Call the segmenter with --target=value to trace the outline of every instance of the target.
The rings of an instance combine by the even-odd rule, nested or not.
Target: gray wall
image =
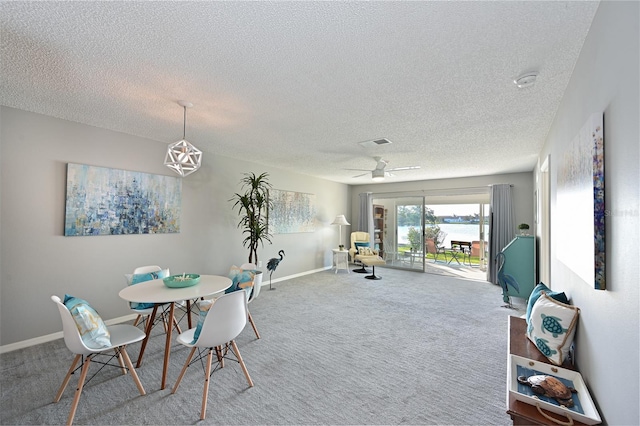
[[[349,214],[348,189],[345,185],[219,156],[205,151],[201,170],[183,179],[181,232],[177,234],[75,237],[64,237],[66,166],[69,162],[167,175],[174,174],[163,165],[166,144],[146,139],[10,108],[2,107],[0,135],[1,172],[0,237],[1,246],[0,277],[0,346],[25,341],[61,331],[60,319],[54,304],[49,299],[50,295],[72,294],[89,300],[106,320],[130,314],[127,304],[117,294],[125,285],[123,274],[131,272],[137,266],[152,264],[168,267],[175,273],[188,272],[227,275],[230,265],[247,262],[248,252],[242,245],[243,236],[236,226],[238,218],[229,201],[234,192],[240,191],[239,182],[245,172],[268,172],[274,188],[315,194],[318,208],[318,227],[316,232],[274,235],[272,246],[266,246],[258,252],[263,265],[282,248],[287,255],[274,275],[275,279],[325,268],[331,266],[331,248],[338,245],[338,227],[329,225],[337,214]]]
[[[551,192],[551,285],[554,290],[564,291],[581,311],[576,337],[577,346],[576,355],[578,367],[586,382],[605,422],[609,424],[628,425],[640,423],[639,404],[639,333],[639,262],[638,247],[640,240],[639,200],[640,196],[639,65],[639,28],[640,6],[639,2],[601,2],[555,120],[539,158],[540,164],[549,156]],[[606,291],[593,290],[593,284],[585,282],[558,260],[554,238],[554,220],[558,215],[556,203],[557,166],[565,145],[572,141],[589,116],[596,112],[604,112],[605,175],[606,231]]]
[[[484,187],[494,184],[513,184],[512,190],[515,220],[516,225],[524,222],[530,224],[533,231],[533,213],[534,209],[533,190],[534,185],[532,172],[508,174],[470,177],[465,178],[445,179],[396,183],[391,182],[387,183],[350,186],[350,192],[352,217],[355,222],[351,222],[353,231],[357,230],[359,213],[359,194],[365,192],[372,192],[375,198],[377,194],[399,193],[417,195],[428,195],[431,199],[439,198],[442,204],[454,203],[444,198],[457,199],[474,199],[478,198],[477,188]],[[449,192],[452,197],[436,197]]]

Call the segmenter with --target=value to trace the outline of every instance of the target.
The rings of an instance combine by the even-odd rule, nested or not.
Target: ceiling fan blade
[[[372,170],[366,169],[356,169],[350,168],[346,168],[342,170],[362,171],[366,171],[370,172]]]
[[[395,168],[387,169],[387,171],[400,171],[409,170],[420,169],[420,166],[408,166],[406,167],[399,167]]]
[[[355,178],[361,177],[367,175],[371,173],[370,171],[367,171],[367,173],[365,173],[358,175],[352,177]]]

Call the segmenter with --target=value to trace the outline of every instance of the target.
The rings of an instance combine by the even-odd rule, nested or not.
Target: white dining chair
[[[187,347],[192,348],[187,358],[171,393],[175,394],[189,366],[197,364],[206,357],[204,377],[204,385],[200,419],[205,420],[210,379],[212,373],[223,367],[225,359],[233,360],[238,362],[247,380],[250,388],[254,385],[236,344],[235,339],[242,331],[246,325],[248,312],[247,307],[247,299],[244,291],[235,291],[219,297],[214,302],[205,317],[197,340],[193,342],[197,327],[180,334],[177,338],[177,342]],[[217,356],[217,365],[211,372],[214,349]],[[192,362],[196,348],[199,356]],[[231,354],[236,359],[230,358]]]
[[[123,324],[114,325],[107,327],[111,344],[110,346],[97,349],[87,347],[81,336],[75,321],[70,312],[58,296],[52,295],[51,299],[57,306],[62,320],[64,340],[67,348],[76,355],[62,383],[54,400],[55,403],[59,402],[70,380],[71,375],[77,371],[81,370],[70,412],[67,421],[67,425],[72,425],[91,362],[94,358],[101,357],[100,361],[95,361],[104,366],[118,367],[125,374],[129,371],[141,395],[147,394],[133,366],[125,347],[129,345],[144,339],[145,333],[135,326]],[[111,363],[115,357],[119,360],[118,364]],[[81,365],[76,368],[77,363],[82,360]],[[101,358],[107,357],[106,361]]]
[[[260,271],[254,278],[254,285],[248,300],[247,301],[248,305],[259,295],[262,283],[262,272]],[[248,319],[257,338],[260,339],[260,335],[251,314],[248,309]],[[240,266],[241,269],[246,270],[257,270],[256,265],[252,263],[245,263]]]
[[[131,311],[138,315],[134,321],[133,325],[137,326],[141,321],[145,320],[145,330],[150,330],[148,323],[149,320],[153,311],[153,307],[145,308],[134,308],[129,304]],[[155,265],[150,265],[146,266],[138,267],[134,269],[133,274],[125,274],[125,278],[127,285],[131,285],[132,278],[134,275],[147,274],[162,271],[162,267]],[[169,321],[168,314],[168,310],[169,304],[159,306],[157,311],[159,314],[158,320],[162,320],[163,322],[165,332],[166,333]],[[172,323],[180,334],[181,330],[175,318],[173,318]]]

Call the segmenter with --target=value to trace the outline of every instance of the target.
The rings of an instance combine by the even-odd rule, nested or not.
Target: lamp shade
[[[183,177],[192,173],[199,169],[201,165],[202,152],[190,143],[183,139],[168,146],[164,164]]]
[[[345,217],[345,215],[337,215],[335,219],[331,224],[332,225],[350,225],[350,223],[348,223]]]
[[[178,101],[178,104],[182,106],[184,115],[183,122],[183,136],[182,140],[173,143],[168,146],[164,164],[181,176],[184,177],[194,172],[200,168],[202,157],[202,152],[185,139],[186,131],[186,109],[192,107],[192,103],[185,101]]]

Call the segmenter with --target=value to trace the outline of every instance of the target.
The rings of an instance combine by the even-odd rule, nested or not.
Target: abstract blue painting
[[[67,178],[65,224],[65,236],[80,236],[176,233],[180,232],[181,195],[182,180],[180,178],[116,169],[69,163],[67,167]]]
[[[605,204],[604,143],[604,114],[600,112],[591,115],[574,139],[566,145],[559,159],[557,178],[557,229],[558,242],[556,248],[557,258],[593,288],[600,290],[606,290],[605,269],[606,252],[605,239],[605,221],[606,217]]]
[[[315,194],[311,194],[273,189],[269,191],[269,197],[273,203],[272,208],[269,213],[269,223],[270,233],[275,234],[295,233],[304,232],[314,232],[316,215]]]

